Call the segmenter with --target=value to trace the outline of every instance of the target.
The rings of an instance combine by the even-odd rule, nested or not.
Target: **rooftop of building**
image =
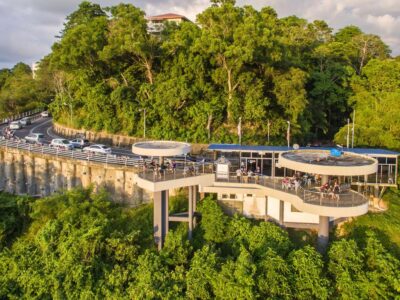
[[[158,15],[154,16],[151,16],[147,17],[147,20],[152,21],[166,21],[172,19],[177,19],[188,20],[185,16],[173,13],[167,13],[165,14]]]
[[[251,145],[227,144],[210,144],[207,150],[213,150],[227,152],[284,152],[295,149],[293,147],[281,146],[273,146]],[[368,155],[385,156],[399,156],[400,153],[395,151],[385,149],[377,148],[347,148],[345,147],[340,149],[344,152],[350,152],[358,154]],[[298,149],[302,149],[306,150],[308,149],[323,150],[330,150],[335,147],[301,147]]]

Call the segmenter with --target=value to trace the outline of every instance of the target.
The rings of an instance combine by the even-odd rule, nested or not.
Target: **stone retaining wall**
[[[103,131],[99,132],[81,129],[76,129],[67,127],[63,125],[57,123],[53,123],[53,131],[57,134],[64,137],[69,138],[74,138],[78,136],[83,136],[92,142],[108,144],[119,147],[125,147],[130,148],[133,143],[140,142],[146,139],[116,134],[111,134]],[[198,154],[204,151],[208,148],[208,144],[196,144],[192,144],[192,154]]]
[[[134,168],[89,161],[84,161],[58,156],[52,156],[47,154],[35,153],[19,149],[0,147],[0,189],[12,194],[25,194],[42,197],[47,196],[59,191],[68,190],[77,187],[92,187],[96,192],[103,188],[109,193],[111,199],[116,202],[125,204],[134,207],[151,201],[152,194],[140,188],[135,182],[135,177],[138,170]]]

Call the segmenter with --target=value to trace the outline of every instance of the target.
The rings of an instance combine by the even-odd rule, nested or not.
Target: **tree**
[[[384,147],[396,149],[400,148],[400,142],[399,138],[400,130],[399,118],[398,120],[399,110],[398,100],[400,95],[400,78],[399,74],[400,68],[400,62],[393,60],[371,60],[364,68],[362,77],[353,77],[351,83],[354,93],[350,101],[354,103],[354,109],[356,110],[355,139],[355,145],[363,146],[369,146]],[[344,144],[347,132],[347,126],[343,126],[335,137],[335,141]]]
[[[257,265],[257,287],[262,298],[287,299],[292,299],[295,297],[291,292],[290,282],[289,280],[290,274],[290,270],[288,265],[286,261],[273,250],[271,248],[267,248],[265,252],[261,261]]]
[[[357,74],[361,75],[364,67],[370,59],[377,58],[384,59],[389,57],[390,51],[389,47],[381,40],[379,36],[374,35],[370,34],[364,34],[358,27],[354,26],[347,26],[338,31],[335,36],[336,40],[342,43],[345,50],[345,54],[348,61],[357,73]]]
[[[191,258],[190,268],[187,273],[186,281],[187,285],[186,291],[186,296],[190,299],[213,299],[214,295],[212,292],[212,286],[211,284],[217,275],[218,273],[217,266],[218,268],[219,259],[218,255],[212,247],[208,245],[204,245],[200,250],[196,251],[192,259]]]
[[[255,290],[256,281],[255,280],[256,266],[253,262],[250,253],[243,247],[242,247],[239,255],[235,261],[228,259],[221,267],[221,271],[218,273],[213,282],[213,290],[216,298],[221,299],[256,299],[257,297]]]
[[[363,253],[359,250],[355,240],[344,240],[334,242],[328,253],[329,258],[328,269],[333,278],[335,293],[336,297],[346,299],[368,299],[368,293],[364,286],[367,284],[367,279],[363,270],[364,257]]]
[[[210,198],[205,198],[199,207],[199,212],[201,213],[202,219],[201,227],[204,231],[204,240],[219,243],[226,241],[227,222],[228,220],[226,215],[222,211],[222,210],[215,201]]]
[[[329,295],[328,284],[328,280],[323,275],[323,261],[320,254],[315,249],[310,246],[305,246],[304,248],[292,251],[289,255],[288,259],[289,261],[291,272],[291,283],[293,295],[298,299],[327,299]]]

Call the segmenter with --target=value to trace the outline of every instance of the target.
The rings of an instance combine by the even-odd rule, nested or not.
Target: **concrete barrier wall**
[[[114,146],[121,147],[131,147],[133,143],[140,142],[146,139],[141,138],[122,135],[115,134],[111,134],[103,131],[99,132],[81,129],[76,129],[67,127],[57,123],[53,123],[53,129],[55,133],[61,136],[69,138],[74,138],[80,135],[93,142],[109,144]],[[208,148],[208,144],[192,144],[192,154],[198,154],[204,151]]]
[[[76,187],[87,187],[92,186],[96,192],[103,187],[108,192],[113,200],[133,207],[145,203],[150,202],[152,195],[139,187],[134,182],[136,172],[135,168],[122,166],[113,165],[90,161],[82,161],[71,159],[64,157],[56,157],[51,155],[31,152],[24,150],[12,148],[0,148],[0,189],[13,194],[27,194],[37,196],[47,196],[58,191],[67,190]]]

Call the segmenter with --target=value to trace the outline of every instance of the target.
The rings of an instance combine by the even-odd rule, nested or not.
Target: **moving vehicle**
[[[51,147],[54,147],[63,149],[70,150],[74,149],[74,146],[68,140],[64,139],[53,139],[50,144]]]
[[[111,148],[101,144],[96,144],[94,145],[93,145],[83,148],[83,151],[87,152],[98,153],[107,154],[111,154],[112,151]]]
[[[49,117],[50,115],[48,111],[43,111],[42,113],[41,111],[41,116],[44,117]]]
[[[32,122],[30,118],[29,117],[25,117],[23,118],[19,121],[21,125],[26,126],[32,124]]]
[[[17,130],[22,128],[22,126],[20,122],[18,121],[13,121],[12,123],[11,121],[9,128],[12,130]]]
[[[70,141],[70,143],[75,147],[73,148],[77,148],[84,149],[82,148],[86,147],[90,146],[90,144],[89,140],[81,138],[77,138]]]
[[[25,137],[25,140],[28,142],[34,143],[41,144],[44,142],[44,134],[40,133],[32,133]]]

